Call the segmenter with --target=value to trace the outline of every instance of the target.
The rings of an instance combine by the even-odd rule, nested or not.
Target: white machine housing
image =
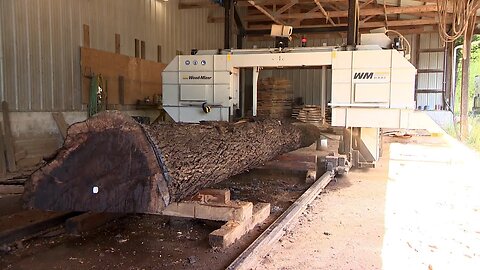
[[[289,48],[280,51],[276,49],[257,49],[213,51],[200,51],[195,55],[178,55],[165,69],[163,73],[163,108],[175,121],[195,123],[203,120],[216,121],[228,121],[239,106],[239,68],[253,68],[253,105],[252,112],[255,117],[257,106],[257,82],[260,69],[266,67],[311,67],[330,66],[332,71],[331,92],[331,100],[328,105],[332,108],[332,126],[349,128],[354,127],[362,128],[362,139],[375,161],[379,158],[379,128],[408,128],[410,118],[415,107],[414,96],[416,69],[398,50],[384,49],[375,45],[359,45],[355,51],[342,51],[339,47]],[[202,105],[208,105],[212,110],[207,113],[202,109]]]

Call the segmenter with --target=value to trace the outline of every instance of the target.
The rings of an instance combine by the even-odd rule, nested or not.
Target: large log
[[[177,201],[192,195],[200,189],[265,163],[280,154],[310,145],[319,137],[319,130],[312,126],[290,124],[272,120],[236,123],[216,123],[194,124],[160,123],[150,126],[137,124],[131,117],[119,112],[105,112],[70,127],[64,145],[47,164],[32,174],[26,183],[24,197],[27,207],[47,210],[66,211],[83,211],[125,213],[157,213],[164,209],[170,202]]]

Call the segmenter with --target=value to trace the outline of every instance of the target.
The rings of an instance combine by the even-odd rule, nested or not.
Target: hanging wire
[[[480,8],[480,0],[437,0],[437,10],[439,21],[439,32],[440,36],[444,42],[453,42],[463,35],[465,33],[469,23],[469,18],[476,15],[477,10]],[[448,26],[451,22],[451,28],[448,28]]]

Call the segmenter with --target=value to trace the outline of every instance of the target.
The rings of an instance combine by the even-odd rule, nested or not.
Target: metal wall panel
[[[322,71],[318,68],[299,68],[297,69],[286,69],[262,70],[259,76],[260,78],[273,77],[284,78],[290,81],[295,99],[301,97],[304,103],[310,105],[320,105],[321,99],[320,95],[322,79]],[[341,46],[345,40],[339,37],[337,38],[312,38],[307,40],[308,46],[315,47],[323,46],[324,44],[327,46]],[[264,40],[260,41],[254,40],[248,40],[246,44],[246,48],[252,48],[255,46],[259,48],[269,48],[274,47],[274,41],[273,40]],[[327,71],[327,90],[331,87],[330,82],[331,72]],[[298,39],[293,40],[292,46],[300,46],[301,41]]]
[[[157,45],[162,45],[162,61],[167,64],[175,57],[177,49],[188,54],[191,48],[206,49],[214,49],[223,47],[223,23],[207,23],[208,9],[178,9],[178,0],[171,0],[167,2],[154,0],[1,0],[0,4],[0,77],[0,96],[9,102],[12,110],[21,111],[69,111],[81,109],[81,76],[79,47],[83,45],[83,24],[90,25],[90,47],[97,49],[115,52],[115,32],[121,35],[121,53],[133,57],[135,53],[134,39],[144,40],[146,44],[146,60],[157,61]]]
[[[433,70],[444,71],[444,52],[421,52],[419,55],[417,69],[427,71],[432,70],[432,72],[418,73],[417,89],[430,91],[441,90],[445,91],[443,83],[444,77],[444,72],[437,72]],[[425,108],[426,105],[429,110],[434,110],[443,106],[443,95],[440,93],[419,93],[417,96],[417,108]],[[432,49],[437,49],[445,46],[439,37],[438,33],[426,33],[420,35],[419,50]]]

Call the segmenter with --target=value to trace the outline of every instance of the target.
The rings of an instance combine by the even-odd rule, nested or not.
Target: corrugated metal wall
[[[171,0],[167,2],[154,0],[0,0],[0,41],[3,54],[3,80],[0,98],[9,102],[12,111],[69,111],[81,109],[81,78],[79,49],[83,41],[83,24],[90,25],[90,47],[115,52],[115,33],[121,34],[121,53],[134,56],[134,39],[144,40],[146,44],[146,59],[157,61],[157,45],[162,45],[162,61],[167,64],[176,54],[177,49],[188,53],[191,48],[206,49],[215,49],[223,46],[223,24],[207,23],[208,9],[196,9],[178,10],[178,0]]]
[[[440,39],[438,33],[427,33],[420,35],[420,37],[418,57],[419,56],[417,67],[418,71],[417,90],[420,91],[417,95],[417,108],[427,109],[431,110],[438,109],[444,105],[443,99],[444,97],[442,92],[446,90],[443,88],[444,72],[439,72],[444,70],[444,51],[439,51],[435,52],[434,50],[440,49],[445,46]]]

